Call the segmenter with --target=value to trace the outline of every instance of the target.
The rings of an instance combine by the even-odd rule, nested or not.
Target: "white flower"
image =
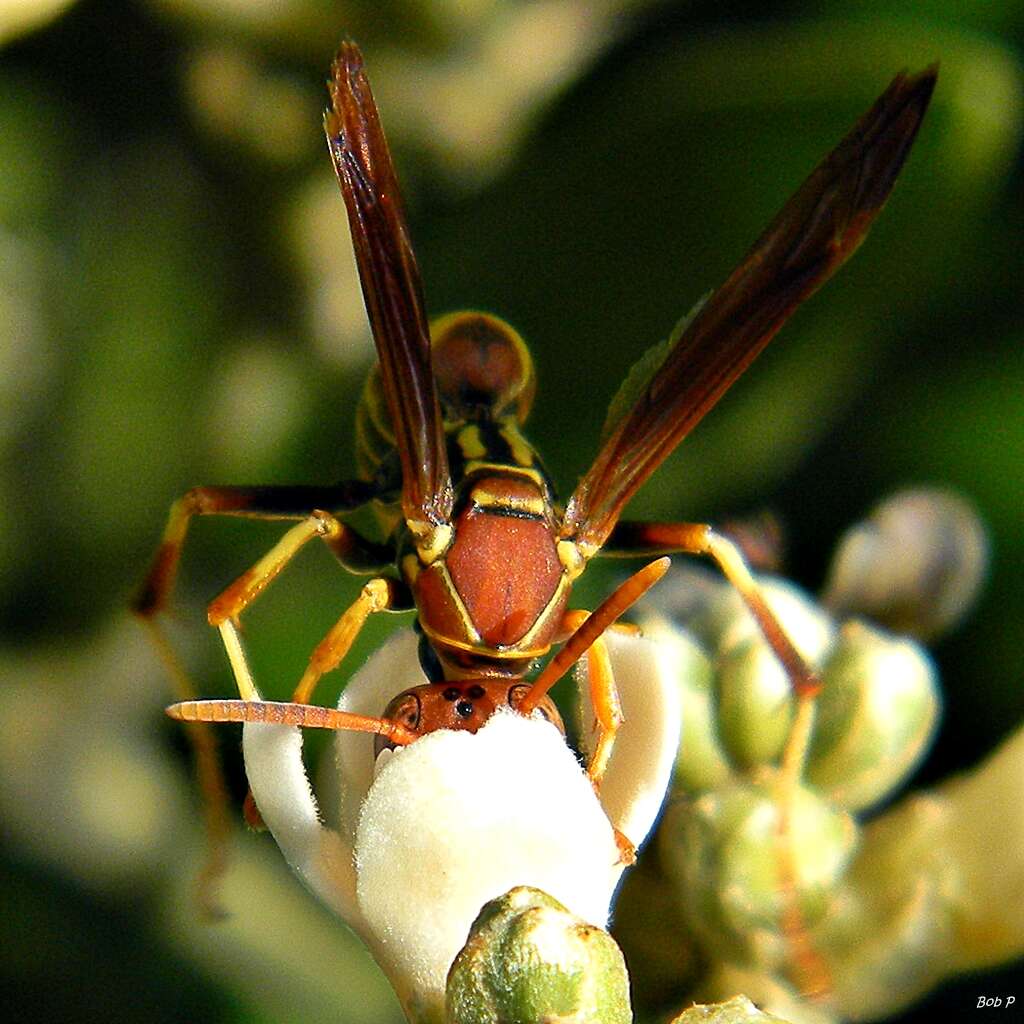
[[[374,735],[336,732],[334,776],[321,790],[336,792],[326,825],[303,766],[298,728],[247,723],[242,734],[247,772],[258,807],[288,862],[313,891],[361,935],[391,980],[411,1019],[431,1019],[443,1011],[446,973],[483,904],[522,884],[544,890],[588,922],[604,927],[622,869],[614,828],[638,847],[652,827],[669,781],[679,733],[679,688],[669,651],[651,641],[610,631],[606,636],[625,717],[598,797],[558,730],[538,715],[528,719],[510,710],[496,713],[477,734],[441,730],[373,759]],[[403,630],[377,651],[346,687],[338,708],[377,717],[396,693],[425,682],[416,654],[417,637]]]

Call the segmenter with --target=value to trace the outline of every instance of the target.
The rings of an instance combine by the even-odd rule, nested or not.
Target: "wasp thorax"
[[[443,729],[477,732],[499,707],[516,708],[530,688],[530,684],[519,680],[481,678],[427,684],[409,689],[396,696],[386,707],[383,718],[399,723],[407,729],[420,735]],[[535,709],[564,735],[565,728],[556,706],[550,698],[544,696]],[[377,735],[375,742],[375,755],[397,746],[385,736]]]
[[[478,312],[458,312],[436,319],[431,326],[433,372],[442,404],[448,414],[458,419],[473,419],[483,411],[493,418],[512,411],[520,423],[527,418],[536,388],[533,363],[523,339],[508,323],[492,315]]]

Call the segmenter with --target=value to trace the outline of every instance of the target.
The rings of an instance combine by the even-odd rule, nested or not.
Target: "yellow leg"
[[[587,773],[595,792],[599,792],[602,779],[608,764],[618,730],[624,721],[607,647],[603,637],[599,637],[586,652],[588,683],[597,726],[598,737],[587,768]],[[627,867],[636,862],[636,848],[623,833],[613,827],[614,836],[619,852],[619,861]],[[590,615],[586,610],[570,610],[565,613],[562,622],[562,630],[575,633]],[[638,632],[636,627],[626,624],[613,623],[606,628],[634,635]]]
[[[821,688],[821,682],[796,649],[764,599],[737,546],[707,527],[704,552],[716,561],[729,581],[734,585],[757,620],[763,634],[778,657],[790,678],[796,704],[793,722],[783,750],[778,788],[779,814],[779,858],[782,883],[787,894],[782,910],[781,925],[790,947],[797,985],[804,996],[810,999],[826,995],[831,986],[830,974],[823,958],[810,941],[796,895],[796,853],[793,845],[792,824],[797,798],[811,739],[816,698]]]
[[[237,620],[243,610],[255,600],[308,541],[320,537],[330,540],[344,534],[346,528],[333,516],[326,512],[316,511],[299,524],[287,531],[267,554],[240,576],[208,605],[208,619],[211,625],[219,627],[226,619]]]
[[[383,577],[379,577],[366,582],[358,596],[312,653],[309,664],[291,698],[293,703],[308,704],[321,677],[338,666],[347,654],[367,619],[373,613],[387,610],[394,605],[397,582]]]
[[[567,636],[565,645],[548,664],[534,682],[519,706],[521,713],[530,714],[537,702],[580,657],[587,655],[591,698],[598,726],[598,740],[587,771],[593,786],[598,790],[612,750],[616,734],[623,718],[606,645],[602,638],[605,631],[614,627],[617,619],[666,573],[670,563],[668,558],[661,558],[644,567],[619,586],[592,614],[585,611],[568,611],[560,624],[560,633]],[[627,865],[634,863],[636,858],[634,846],[624,834],[614,828],[620,862]]]
[[[795,895],[796,861],[792,837],[793,814],[812,733],[815,699],[821,687],[820,680],[793,645],[788,635],[767,603],[738,546],[706,524],[621,522],[612,534],[610,545],[614,554],[644,555],[675,552],[705,555],[713,559],[729,582],[734,586],[755,618],[763,635],[787,673],[795,698],[794,720],[782,754],[777,791],[779,807],[779,864],[784,888],[788,894],[783,908],[782,925],[791,947],[799,988],[809,994],[826,992],[829,987],[828,967],[809,941]]]
[[[585,654],[589,688],[597,726],[598,737],[587,768],[588,775],[596,790],[599,788],[610,757],[617,731],[624,721],[607,647],[603,637],[599,637]],[[560,624],[559,639],[576,632],[589,616],[587,610],[575,609],[566,611]],[[633,632],[635,627],[622,626],[623,631]],[[610,629],[616,629],[619,624],[611,624]]]
[[[311,510],[320,505],[333,508],[355,507],[372,497],[370,485],[353,482],[332,487],[200,487],[192,489],[172,504],[164,531],[146,576],[132,602],[132,611],[141,619],[173,683],[174,692],[179,702],[195,701],[197,690],[180,660],[156,619],[168,604],[191,519],[197,515],[222,515],[270,520],[309,519]],[[207,836],[207,859],[197,878],[197,898],[205,917],[223,917],[216,898],[216,882],[225,870],[230,822],[227,791],[211,727],[197,720],[187,725],[204,811]],[[325,536],[326,542],[344,563],[371,559],[379,553],[352,531]]]
[[[261,699],[254,682],[236,625],[230,620],[226,620],[220,624],[219,629],[240,696],[245,701],[257,701]]]
[[[291,698],[292,705],[308,705],[322,676],[336,667],[345,657],[370,614],[393,607],[398,582],[381,577],[366,582],[357,598],[314,650],[309,663]],[[234,624],[236,616],[229,614],[218,623],[240,695],[244,701],[255,702],[259,699],[237,630]],[[288,545],[280,545],[263,562],[276,553],[283,559],[268,566],[273,576],[295,551],[316,533],[307,536],[308,529],[300,534],[298,526],[281,540],[292,539]],[[250,790],[246,795],[243,810],[247,824],[255,830],[262,830],[265,826]],[[251,592],[250,601],[260,591]],[[245,583],[246,576],[239,581]]]
[[[750,572],[737,545],[707,524],[622,522],[615,529],[609,542],[615,554],[641,555],[676,552],[709,556],[715,561],[728,581],[735,587],[755,619],[763,635],[787,673],[797,702],[794,724],[783,757],[783,773],[794,786],[801,775],[809,741],[814,699],[821,688],[820,680],[793,645],[788,635],[765,600],[760,588]]]
[[[196,487],[187,492],[171,506],[164,532],[147,574],[132,602],[132,609],[143,618],[152,618],[166,607],[174,584],[181,553],[192,517],[198,515],[219,515],[270,520],[305,520],[316,508],[353,509],[371,499],[375,493],[373,486],[362,481],[352,481],[330,487],[284,486],[254,487]],[[368,551],[374,547],[353,536],[348,553],[372,558],[377,552]]]
[[[782,776],[789,793],[793,794],[802,776],[811,737],[815,700],[821,688],[821,682],[793,645],[787,634],[767,604],[759,587],[748,569],[739,549],[735,544],[709,527],[705,527],[703,553],[707,554],[717,562],[725,576],[736,588],[755,617],[763,634],[784,667],[790,679],[796,702],[793,724],[786,742],[782,759]]]

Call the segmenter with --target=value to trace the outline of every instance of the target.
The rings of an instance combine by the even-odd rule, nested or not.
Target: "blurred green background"
[[[815,589],[838,534],[886,493],[911,482],[951,485],[975,502],[992,531],[993,571],[979,609],[936,653],[946,692],[946,722],[920,777],[926,784],[975,762],[1024,717],[1022,677],[1024,395],[1021,166],[1023,5],[1009,2],[656,3],[643,0],[328,3],[324,0],[0,0],[0,801],[4,911],[0,918],[0,978],[13,1019],[80,1021],[399,1021],[398,1006],[365,951],[293,881],[269,838],[239,833],[223,899],[233,917],[212,928],[197,921],[189,882],[203,854],[199,814],[182,737],[161,713],[170,693],[157,660],[124,607],[157,541],[169,503],[194,483],[327,483],[353,474],[353,409],[372,354],[343,217],[320,127],[324,80],[336,42],[347,33],[362,44],[402,178],[431,314],[469,305],[495,311],[518,326],[535,352],[540,388],[530,431],[565,494],[593,456],[607,404],[631,364],[728,271],[774,212],[900,68],[943,63],[935,101],[893,200],[853,263],[799,313],[744,379],[633,502],[632,514],[712,520],[771,508],[787,529],[786,572]],[[266,693],[288,694],[316,643],[360,585],[311,547],[245,618],[252,659]],[[203,605],[273,542],[274,525],[208,520],[196,524],[186,552],[172,635],[206,695],[231,693],[231,678]],[[1024,994],[1020,971],[952,984],[901,1020],[975,1007],[979,994]],[[221,732],[234,790],[244,792],[236,730]],[[578,586],[578,604],[593,603],[613,578],[601,567]],[[350,662],[354,665],[404,618],[373,624]]]

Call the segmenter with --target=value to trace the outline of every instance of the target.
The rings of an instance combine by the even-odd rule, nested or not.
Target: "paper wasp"
[[[632,495],[735,381],[795,309],[853,253],[890,193],[923,118],[937,73],[900,74],[787,203],[725,282],[668,340],[632,404],[611,424],[593,462],[563,507],[522,429],[535,389],[529,350],[511,326],[485,313],[461,312],[429,322],[393,165],[358,48],[346,41],[333,64],[325,126],[329,149],[346,205],[364,298],[379,359],[366,384],[356,421],[361,478],[333,486],[201,487],[177,501],[134,609],[150,623],[167,604],[188,525],[194,515],[215,514],[298,521],[274,547],[209,605],[209,621],[220,628],[237,672],[241,648],[235,626],[241,614],[306,542],[318,537],[348,570],[373,576],[314,652],[290,702],[228,701],[185,701],[171,709],[175,717],[192,721],[266,721],[377,733],[379,745],[404,745],[439,727],[476,730],[500,703],[559,719],[546,691],[588,648],[595,707],[602,736],[588,770],[598,784],[619,722],[613,681],[602,656],[601,635],[665,570],[661,557],[630,578],[592,615],[567,609],[571,587],[596,554],[649,557],[678,553],[709,555],[738,589],[806,706],[819,684],[765,602],[736,545],[706,524],[624,521],[620,516]],[[374,719],[311,705],[318,679],[342,661],[369,614],[415,608],[426,684],[401,693]],[[372,501],[390,525],[384,542],[369,540],[344,521],[345,514]],[[534,681],[527,680],[534,663],[562,640],[566,644]]]

